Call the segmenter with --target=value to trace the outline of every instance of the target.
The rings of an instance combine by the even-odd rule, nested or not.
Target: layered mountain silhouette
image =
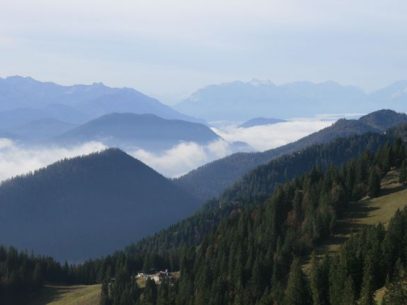
[[[31,121],[47,118],[51,118],[73,123],[83,123],[87,120],[112,112],[128,112],[141,114],[146,113],[151,113],[165,118],[178,119],[193,119],[184,115],[161,103],[157,100],[131,88],[111,88],[101,83],[95,83],[91,85],[82,85],[64,86],[49,82],[41,82],[28,77],[12,76],[14,77],[0,78],[0,118],[4,117],[15,126],[30,122]],[[0,130],[4,127],[4,122],[0,122]]]
[[[25,143],[36,143],[40,141],[45,141],[53,137],[57,136],[66,132],[71,129],[77,126],[71,123],[64,122],[56,119],[46,118],[32,121],[28,123],[23,124],[19,126],[16,126],[10,129],[9,138],[15,139],[21,141]]]
[[[371,132],[376,133],[381,133],[392,127],[396,126],[402,123],[407,123],[407,115],[389,110],[380,110],[364,116],[357,120],[353,120],[341,119],[331,126],[303,138],[297,141],[278,148],[262,152],[252,153],[237,153],[207,164],[177,179],[176,182],[179,186],[190,191],[198,198],[203,201],[219,196],[224,190],[230,187],[240,178],[249,171],[278,157],[299,151],[314,144],[320,144],[327,143],[337,138],[363,134]]]
[[[320,83],[304,82],[296,82],[283,85],[276,85],[270,82],[253,81],[247,82],[237,81],[218,85],[208,86],[197,91],[188,98],[177,105],[176,109],[188,115],[199,116],[210,121],[224,120],[239,121],[244,121],[260,115],[265,116],[284,118],[311,116],[322,114],[365,113],[381,108],[389,108],[401,111],[407,111],[407,81],[401,81],[371,93],[367,93],[357,87],[341,85],[332,81]]]
[[[152,114],[112,113],[101,117],[86,123],[67,132],[57,137],[55,141],[60,144],[78,144],[91,141],[100,141],[110,146],[130,148],[140,148],[152,151],[158,151],[170,148],[182,142],[194,142],[200,144],[207,144],[213,141],[221,139],[220,137],[205,125],[181,120],[172,120],[164,119]]]
[[[19,108],[0,112],[0,130],[14,130],[14,128],[19,128],[20,126],[29,124],[36,121],[50,120],[56,120],[66,122],[72,124],[76,124],[87,120],[87,116],[71,107],[63,105],[55,104],[41,109],[25,108]]]
[[[0,244],[12,245],[18,248],[32,250],[40,254],[50,255],[60,260],[79,261],[87,258],[105,255],[128,244],[157,231],[191,214],[198,207],[196,199],[141,162],[117,149],[110,149],[102,152],[61,161],[28,175],[19,177],[3,182],[0,186]]]
[[[270,125],[285,122],[285,120],[274,118],[270,118],[258,117],[249,120],[239,125],[239,127],[244,128],[248,128],[257,126]]]

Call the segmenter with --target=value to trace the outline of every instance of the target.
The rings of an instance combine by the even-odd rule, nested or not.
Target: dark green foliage
[[[207,235],[198,246],[187,249],[180,248],[177,252],[180,258],[181,278],[173,288],[174,295],[166,300],[177,304],[223,304],[227,305],[244,304],[265,304],[273,302],[280,304],[315,304],[344,305],[344,302],[354,303],[359,300],[365,304],[370,304],[373,292],[383,284],[388,273],[394,266],[385,262],[399,259],[404,250],[397,252],[398,248],[392,248],[394,241],[385,242],[389,237],[398,242],[404,231],[404,225],[395,225],[393,221],[389,226],[390,230],[387,234],[381,225],[366,230],[346,243],[340,255],[324,259],[319,263],[314,259],[310,280],[306,280],[302,273],[299,262],[293,259],[310,253],[318,243],[329,236],[337,221],[353,201],[359,200],[368,194],[370,173],[375,170],[385,175],[386,170],[397,166],[397,160],[405,157],[398,148],[399,142],[382,145],[375,155],[367,153],[339,168],[330,167],[325,170],[314,168],[305,175],[277,187],[270,197],[262,204],[246,205],[225,205],[232,207],[230,214],[224,218],[212,233]],[[381,155],[389,156],[388,161],[382,162]],[[348,297],[343,298],[345,290]]]
[[[382,305],[407,305],[407,281],[406,283],[407,277],[406,272],[405,272],[403,267],[399,264],[398,274],[393,282],[388,284],[386,288],[387,288],[387,291],[384,297]]]
[[[187,246],[198,245],[222,220],[232,216],[241,209],[264,203],[277,187],[290,179],[300,176],[314,168],[319,168],[319,171],[325,171],[334,165],[340,165],[367,152],[374,152],[387,141],[394,141],[392,136],[386,137],[375,133],[343,139],[339,139],[328,144],[314,146],[297,153],[274,160],[268,164],[257,168],[247,175],[239,182],[224,193],[219,200],[211,200],[195,215],[171,226],[167,229],[132,246],[127,249],[130,254],[151,252],[163,254]],[[365,161],[355,164],[348,172],[344,182],[351,191],[353,200],[366,193],[368,174],[368,163],[369,155],[365,154]],[[318,231],[317,226],[333,221],[329,214],[322,213],[319,219],[315,219],[313,223],[308,224]],[[333,191],[337,202],[343,201],[344,189],[342,185],[338,184]],[[299,192],[297,197],[298,201],[303,194]],[[323,207],[329,210],[328,206]]]
[[[111,302],[109,294],[109,283],[108,281],[104,281],[102,284],[101,290],[100,305],[111,305]]]
[[[323,261],[313,266],[311,274],[315,273],[315,269],[319,270],[323,270],[323,274],[329,273],[330,278],[329,287],[330,301],[322,304],[339,305],[355,304],[358,299],[357,304],[375,304],[374,299],[374,292],[385,285],[386,278],[390,280],[389,291],[386,297],[388,302],[383,304],[406,304],[397,302],[392,300],[400,300],[405,290],[403,283],[400,279],[399,273],[395,274],[393,270],[402,270],[406,268],[407,262],[405,253],[407,253],[407,242],[402,242],[405,238],[405,233],[407,229],[407,208],[396,213],[390,223],[387,231],[385,231],[382,225],[372,226],[353,236],[343,245],[340,253],[332,258],[328,260],[328,268],[324,267],[327,261]],[[322,281],[313,288],[325,290],[326,284]],[[394,252],[388,249],[398,249]]]
[[[379,195],[381,187],[381,178],[379,173],[377,169],[373,168],[371,172],[369,177],[368,188],[368,195],[372,198],[376,197]]]
[[[143,253],[144,265],[155,266],[160,261],[174,267],[179,264],[182,278],[169,290],[158,288],[157,303],[181,305],[220,304],[282,304],[299,298],[290,298],[292,287],[299,287],[309,296],[300,301],[315,304],[342,305],[356,303],[356,299],[367,304],[372,301],[372,293],[384,284],[386,277],[392,278],[396,262],[402,258],[406,261],[407,247],[399,247],[405,243],[407,212],[398,213],[390,223],[388,232],[381,226],[368,229],[348,241],[339,255],[313,262],[310,279],[303,283],[293,276],[289,280],[288,271],[293,262],[293,256],[301,256],[310,252],[320,241],[329,236],[337,221],[353,201],[361,199],[368,194],[371,171],[376,171],[380,179],[391,168],[399,168],[405,157],[404,147],[400,141],[390,141],[393,143],[384,145],[374,155],[367,153],[339,168],[327,167],[315,168],[301,177],[256,195],[250,195],[246,198],[256,199],[260,204],[253,204],[248,200],[230,203],[224,202],[220,205],[215,201],[207,205],[204,211],[164,232],[142,242],[128,251],[127,259]],[[251,190],[267,176],[254,175]],[[152,259],[152,253],[159,253],[159,257]],[[197,247],[188,248],[183,246],[199,244]],[[272,196],[264,196],[268,191]]]
[[[405,184],[407,181],[407,162],[405,161],[403,161],[401,166],[400,171],[399,182],[403,184]]]
[[[119,271],[111,284],[111,289],[109,297],[109,301],[111,305],[135,305],[138,298],[139,294],[138,288],[134,277],[130,276],[127,270],[124,269]]]
[[[373,296],[376,287],[375,286],[375,282],[373,270],[374,266],[370,256],[365,262],[363,273],[362,289],[361,289],[359,305],[374,305],[374,301]]]
[[[351,276],[348,276],[348,277],[344,285],[342,296],[342,305],[354,305],[355,303],[355,296],[353,280]]]
[[[81,266],[74,266],[62,265],[56,262],[52,259],[48,257],[39,257],[23,252],[19,252],[13,248],[8,248],[0,247],[0,304],[5,305],[25,304],[29,295],[34,295],[42,289],[44,283],[61,284],[81,284],[88,283],[89,277],[85,267]]]
[[[154,281],[150,279],[149,278],[146,282],[146,285],[143,292],[143,297],[141,303],[143,305],[155,305],[157,300],[157,287]]]
[[[303,273],[301,269],[301,265],[300,260],[294,259],[291,265],[289,274],[287,287],[285,292],[284,305],[310,305],[311,301],[310,294],[308,288],[308,284]]]
[[[318,264],[318,260],[314,251],[311,260],[311,268],[309,280],[310,282],[310,290],[312,301],[312,305],[320,305],[327,304],[328,302],[329,279],[327,276],[328,272],[327,271],[327,258],[326,256],[322,264]]]

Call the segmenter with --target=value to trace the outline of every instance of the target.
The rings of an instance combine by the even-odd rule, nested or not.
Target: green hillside
[[[407,187],[399,183],[399,172],[394,170],[388,173],[382,180],[381,185],[382,190],[380,196],[373,198],[365,198],[359,201],[351,203],[348,208],[344,217],[337,222],[337,227],[334,232],[334,233],[318,250],[319,253],[333,252],[337,252],[344,241],[348,239],[352,233],[358,232],[364,227],[368,225],[376,225],[380,223],[384,224],[386,226],[397,210],[402,209],[407,205]]]
[[[100,302],[100,290],[101,285],[76,285],[74,286],[48,286],[44,287],[43,291],[39,297],[34,299],[29,305],[98,305]]]

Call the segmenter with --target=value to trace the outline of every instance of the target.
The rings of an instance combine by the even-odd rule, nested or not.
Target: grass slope
[[[76,286],[46,286],[40,297],[35,299],[27,305],[98,305],[100,302],[100,297],[101,285],[80,285]]]
[[[338,252],[342,244],[349,238],[351,234],[360,231],[364,226],[375,225],[381,223],[386,227],[397,210],[407,206],[407,187],[399,184],[399,173],[396,171],[391,171],[384,178],[381,184],[382,188],[381,195],[376,198],[366,198],[360,201],[352,203],[351,207],[345,216],[339,223],[332,237],[324,242],[317,250],[317,255],[320,256],[327,252],[332,253]],[[375,292],[375,302],[380,305],[386,292],[386,288],[383,287]],[[310,261],[308,258],[303,267],[306,272],[310,270]]]
[[[398,182],[399,174],[397,171],[390,171],[382,181],[382,188],[381,195],[376,198],[366,198],[360,201],[352,203],[348,211],[343,219],[339,221],[337,228],[335,230],[334,235],[323,244],[318,251],[320,254],[327,251],[332,253],[338,251],[343,242],[347,240],[351,234],[359,231],[364,226],[369,225],[373,225],[381,223],[387,226],[388,223],[397,210],[407,206],[407,188]]]

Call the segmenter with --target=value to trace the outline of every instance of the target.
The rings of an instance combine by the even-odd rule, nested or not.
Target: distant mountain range
[[[392,127],[396,126],[403,123],[407,123],[407,115],[389,110],[380,110],[364,116],[357,120],[353,120],[341,119],[331,126],[303,138],[297,141],[278,148],[263,152],[249,153],[237,153],[204,165],[175,180],[178,185],[192,193],[202,201],[217,197],[226,189],[230,187],[244,175],[258,166],[267,163],[276,158],[284,155],[300,151],[312,145],[327,143],[337,138],[368,133],[381,133]]]
[[[48,118],[43,119],[36,120],[20,125],[16,126],[12,128],[8,129],[8,135],[6,134],[3,136],[28,144],[41,142],[46,141],[54,137],[64,133],[73,128],[77,126],[71,123],[67,123],[56,119]]]
[[[239,127],[244,128],[248,128],[258,126],[271,125],[279,123],[286,122],[285,120],[274,118],[270,118],[258,117],[249,120],[239,125]]]
[[[218,85],[208,86],[197,91],[188,98],[175,106],[177,110],[186,114],[203,118],[209,121],[227,120],[234,121],[244,121],[260,115],[280,118],[307,117],[322,114],[365,113],[382,108],[387,108],[399,111],[407,111],[407,81],[401,81],[371,93],[366,93],[359,88],[352,86],[343,86],[334,82],[315,83],[307,82],[297,82],[279,86],[269,82],[252,81],[248,82],[235,81]]]
[[[110,88],[101,83],[97,83],[90,85],[82,85],[64,86],[49,82],[41,82],[28,77],[12,76],[14,77],[0,78],[0,118],[5,119],[0,121],[0,130],[13,126],[21,125],[35,120],[52,118],[71,123],[83,123],[87,120],[95,118],[108,113],[117,112],[125,112],[141,114],[148,113],[154,114],[166,118],[174,119],[195,120],[192,118],[184,115],[161,103],[157,100],[131,88]]]
[[[198,207],[197,200],[168,180],[141,162],[116,149],[110,149],[103,152],[58,162],[34,173],[4,182],[0,185],[0,244],[16,246],[21,249],[29,249],[41,254],[51,255],[60,260],[76,261],[108,254],[132,242],[155,232],[191,214]]]
[[[117,147],[133,149],[140,148],[151,151],[158,151],[168,149],[183,142],[192,142],[204,145],[221,138],[206,125],[180,120],[172,120],[164,119],[152,114],[117,113],[109,114],[88,122],[64,133],[53,140],[57,143],[65,145],[85,143],[91,141],[98,141],[112,147]]]

